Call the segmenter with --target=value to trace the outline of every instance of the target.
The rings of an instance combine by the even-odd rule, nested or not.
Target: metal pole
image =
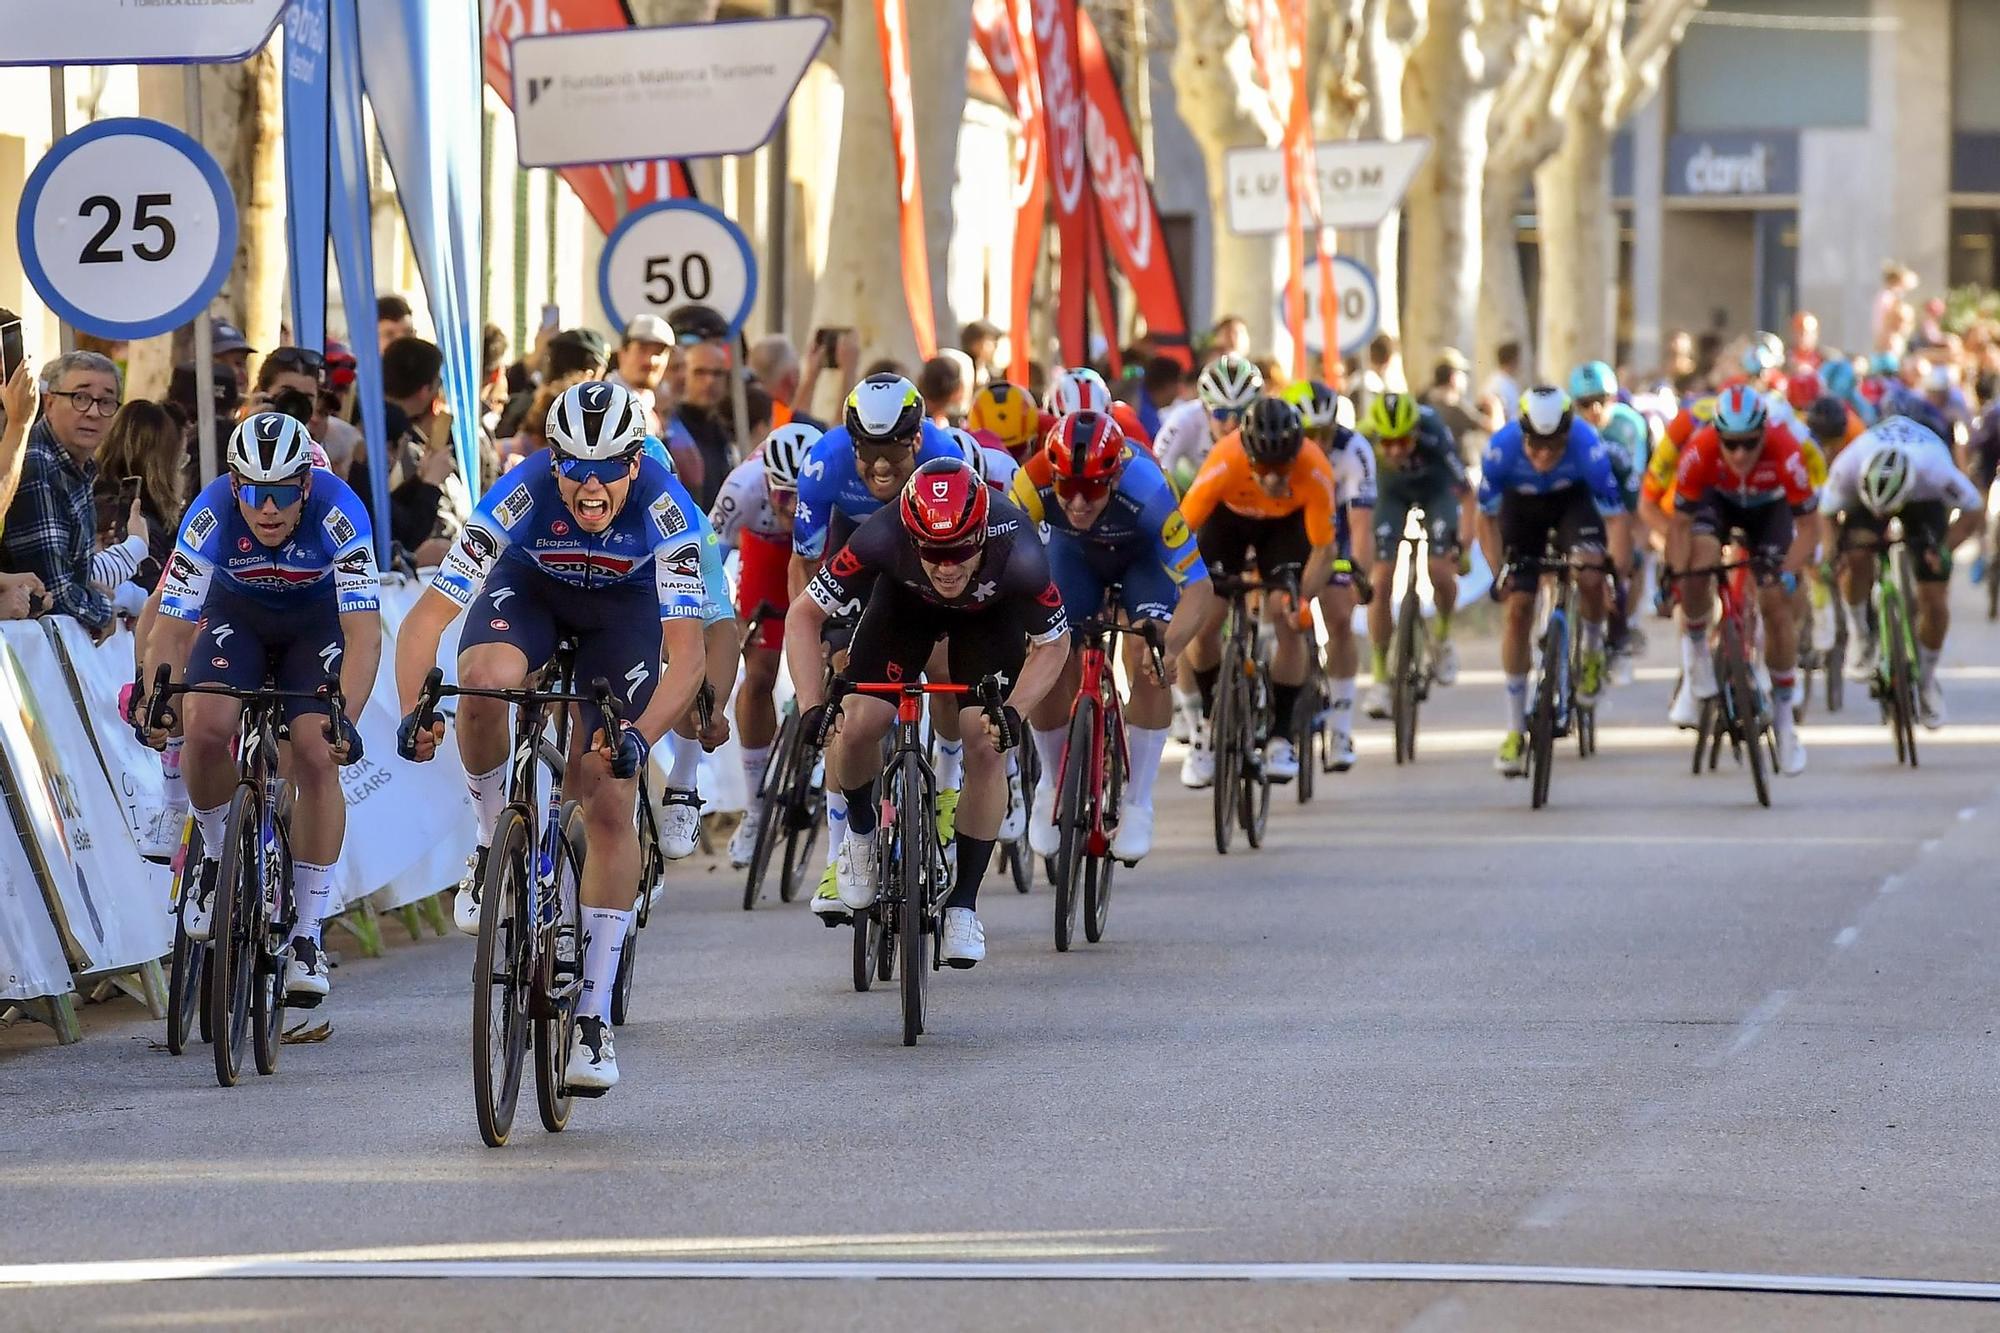
[[[200,471],[204,486],[214,480],[220,471],[214,396],[213,335],[208,313],[206,309],[197,313],[194,328],[194,348]],[[188,63],[184,68],[185,117],[189,134],[199,142],[202,134],[200,66]]]
[[[50,110],[50,151],[67,134],[68,106],[65,67],[58,65],[49,68]],[[66,322],[59,322],[59,343],[62,353],[66,354],[76,350],[75,330]]]
[[[767,225],[766,256],[768,303],[768,326],[774,333],[786,332],[789,165],[788,111],[780,114],[767,151],[766,164],[770,179]],[[787,18],[793,14],[792,0],[775,0],[774,13],[777,18]]]

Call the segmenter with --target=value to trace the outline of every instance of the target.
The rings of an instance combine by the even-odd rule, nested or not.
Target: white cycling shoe
[[[830,928],[848,922],[853,918],[849,909],[839,896],[836,864],[827,864],[811,903],[811,912]]]
[[[1214,780],[1215,760],[1209,741],[1209,727],[1205,722],[1195,728],[1183,761],[1180,778],[1183,785],[1191,790],[1209,787]]]
[[[848,909],[856,911],[872,906],[877,896],[879,872],[877,839],[875,834],[859,835],[849,828],[839,852],[836,867],[838,900]]]
[[[292,941],[292,956],[287,966],[285,980],[286,996],[323,998],[331,992],[328,970],[323,951],[309,939],[300,936]]]
[[[986,957],[983,927],[972,908],[946,908],[943,915],[941,958],[947,965],[957,968],[970,968]]]
[[[1392,711],[1392,700],[1388,684],[1381,681],[1371,682],[1364,696],[1364,712],[1372,719],[1380,720],[1390,718]]]
[[[1946,723],[1946,710],[1943,692],[1939,683],[1933,679],[1919,686],[1919,706],[1920,720],[1926,729],[1936,731]]]
[[[1008,803],[997,837],[998,842],[1010,842],[1019,838],[1026,829],[1030,811],[1026,801],[1021,777],[1017,768],[1010,764],[1008,774]]]
[[[453,911],[454,926],[462,934],[476,937],[479,932],[480,905],[479,888],[485,876],[485,861],[488,849],[481,847],[468,859],[467,875],[461,880],[454,898]]]
[[[1027,829],[1030,849],[1036,855],[1046,857],[1055,855],[1059,849],[1060,831],[1055,822],[1057,798],[1052,779],[1047,783],[1038,783],[1035,791],[1032,812]]]
[[[1453,641],[1448,639],[1436,642],[1432,654],[1432,669],[1437,684],[1442,687],[1450,687],[1456,683],[1460,666],[1457,648]]]
[[[1135,863],[1147,855],[1151,848],[1155,811],[1149,806],[1140,806],[1127,802],[1121,807],[1118,826],[1112,842],[1111,851],[1113,857],[1128,864]]]
[[[1266,744],[1263,757],[1265,772],[1273,782],[1286,783],[1298,778],[1299,762],[1293,743],[1285,737],[1272,737]]]
[[[695,792],[668,788],[660,822],[660,832],[663,854],[670,860],[683,859],[693,854],[698,844],[700,831],[699,800]]]
[[[1780,733],[1777,739],[1778,768],[1780,773],[1788,777],[1798,776],[1805,770],[1807,761],[1806,748],[1794,730],[1788,730]]]
[[[1333,772],[1348,772],[1356,766],[1358,759],[1351,735],[1343,733],[1334,733],[1331,737],[1331,767]]]
[[[210,859],[203,857],[185,886],[188,896],[181,906],[182,927],[189,941],[206,942],[211,936],[214,898],[220,871],[219,859]]]
[[[586,1016],[578,1019],[573,1033],[572,1044],[564,1080],[569,1087],[589,1091],[602,1092],[618,1084],[619,1076],[611,1025],[600,1018]]]
[[[747,812],[733,833],[728,846],[728,854],[733,868],[743,868],[749,865],[754,855],[757,840],[761,825],[761,814],[756,812]]]

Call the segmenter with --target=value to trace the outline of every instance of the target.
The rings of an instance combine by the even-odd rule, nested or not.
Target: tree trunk
[[[1367,101],[1355,125],[1359,138],[1397,140],[1404,136],[1403,85],[1412,47],[1421,37],[1424,27],[1423,6],[1410,0],[1369,0],[1357,50],[1360,81],[1367,93]],[[1374,231],[1357,234],[1352,248],[1364,264],[1374,272],[1378,294],[1379,332],[1401,334],[1400,291],[1401,209],[1391,210]]]
[[[971,38],[971,0],[907,0],[908,40],[912,92],[935,324],[939,346],[956,346],[962,319],[949,305],[949,253],[956,229],[953,201],[958,172],[957,153],[967,93],[967,60]]]
[[[282,137],[282,73],[279,61],[281,38],[277,36],[245,64],[244,102],[242,107],[244,170],[248,190],[240,196],[239,282],[238,289],[241,326],[248,342],[262,355],[286,342],[280,328],[280,314],[288,306],[287,281],[290,248],[286,219]]]
[[[1516,341],[1523,349],[1522,364],[1531,376],[1535,363],[1530,336],[1527,293],[1516,240],[1515,216],[1527,179],[1527,172],[1489,172],[1483,183],[1481,206],[1481,264],[1475,364],[1487,370],[1497,365],[1497,349],[1503,342]]]
[[[1415,52],[1403,86],[1409,133],[1431,136],[1433,147],[1405,202],[1409,216],[1408,303],[1402,324],[1406,362],[1422,371],[1445,345],[1469,353],[1476,341],[1482,254],[1482,195],[1493,92],[1482,80],[1482,61],[1472,28],[1475,6],[1466,0],[1434,0],[1428,35]]]
[[[1608,168],[1611,134],[1594,99],[1584,96],[1558,152],[1539,168],[1536,176],[1541,286],[1541,345],[1545,374],[1563,375],[1584,360],[1611,360],[1615,354],[1612,314],[1617,289],[1615,215],[1611,207]]]

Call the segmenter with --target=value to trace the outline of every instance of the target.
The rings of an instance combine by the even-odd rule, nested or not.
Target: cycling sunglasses
[[[326,366],[325,358],[319,353],[309,349],[294,347],[284,347],[272,351],[266,358],[266,362],[279,368],[318,376],[322,375]]]
[[[556,469],[563,479],[582,485],[594,479],[607,487],[628,477],[631,467],[631,459],[588,460],[557,457],[555,461]]]
[[[1592,409],[1606,404],[1611,401],[1610,395],[1591,395],[1576,398],[1573,405],[1580,409]]]
[[[1242,418],[1244,409],[1239,408],[1210,409],[1210,417],[1219,424],[1228,425],[1236,423]]]
[[[1115,483],[1111,478],[1094,479],[1056,478],[1054,482],[1054,488],[1059,499],[1063,501],[1079,500],[1093,502],[1105,498]]]
[[[238,481],[236,485],[236,492],[250,507],[253,511],[262,509],[266,502],[272,502],[281,510],[286,509],[302,500],[306,487],[303,482],[285,483],[251,483]]]
[[[880,443],[867,443],[855,442],[856,457],[865,462],[871,462],[883,458],[896,459],[909,455],[915,450],[918,437],[913,436],[906,439]]]
[[[923,563],[936,566],[959,566],[971,562],[983,549],[983,543],[964,543],[956,545],[939,547],[918,546],[918,556]]]
[[[1721,447],[1725,450],[1734,453],[1754,452],[1762,446],[1763,437],[1761,433],[1749,437],[1732,436],[1720,436]]]

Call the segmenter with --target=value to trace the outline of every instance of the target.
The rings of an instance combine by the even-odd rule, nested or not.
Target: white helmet
[[[1337,398],[1335,410],[1335,421],[1338,426],[1351,431],[1356,429],[1357,417],[1353,399],[1347,395],[1341,393]]]
[[[547,443],[557,458],[595,461],[628,459],[642,451],[647,434],[646,414],[634,395],[626,387],[602,381],[589,381],[569,387],[550,407],[545,428]]]
[[[812,425],[797,421],[775,428],[765,439],[760,448],[767,486],[780,490],[796,490],[800,472],[809,453],[821,438],[822,432]]]
[[[1109,387],[1096,370],[1087,367],[1062,371],[1050,386],[1045,396],[1044,411],[1059,417],[1078,411],[1108,412],[1112,397]]]
[[[965,463],[971,468],[982,484],[988,481],[985,448],[971,432],[961,427],[946,427],[945,432]],[[1095,372],[1082,372],[1089,375]]]
[[[251,415],[238,425],[230,438],[226,455],[228,472],[243,481],[253,483],[276,483],[295,477],[312,467],[315,446],[304,425],[295,418],[279,412],[262,412]]]
[[[1915,478],[1915,469],[1910,454],[1898,444],[1888,444],[1879,449],[1864,465],[1859,487],[1860,498],[1869,511],[1880,519],[1899,513],[1912,488]]]
[[[1519,402],[1519,425],[1524,434],[1546,439],[1567,433],[1571,422],[1571,402],[1568,394],[1560,388],[1552,385],[1536,385],[1523,394]]]
[[[1263,376],[1255,365],[1241,356],[1226,354],[1208,365],[1201,373],[1197,382],[1198,395],[1211,412],[1244,410],[1263,390]]]

